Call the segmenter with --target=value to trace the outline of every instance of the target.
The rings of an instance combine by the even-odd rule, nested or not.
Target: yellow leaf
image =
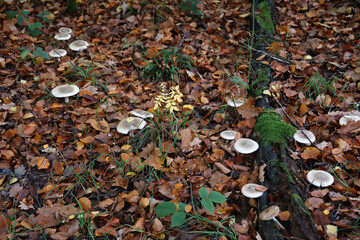
[[[44,157],[39,157],[38,161],[37,162],[38,169],[48,169],[49,165],[50,167],[50,162]]]

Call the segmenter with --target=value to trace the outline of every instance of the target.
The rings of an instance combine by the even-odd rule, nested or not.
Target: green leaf
[[[18,15],[17,20],[17,22],[18,24],[22,24],[25,19],[26,18],[22,15]]]
[[[30,50],[28,49],[24,49],[21,53],[22,60],[23,59],[27,58],[26,57],[30,52]]]
[[[35,28],[41,28],[44,26],[39,22],[35,22],[34,24]]]
[[[202,204],[205,208],[206,209],[210,212],[213,213],[215,207],[214,206],[213,202],[207,198],[203,199],[201,201]]]
[[[177,208],[175,204],[171,202],[163,202],[159,204],[154,208],[154,210],[158,217],[164,217],[169,215],[175,212],[176,212]]]
[[[216,203],[222,203],[227,201],[225,200],[227,200],[225,196],[220,193],[216,191],[212,191],[212,193],[211,191],[208,197],[208,199]]]
[[[42,31],[38,29],[33,30],[35,31],[30,31],[30,35],[34,37],[35,36],[41,35],[42,33]]]
[[[179,202],[178,206],[180,210],[181,211],[185,211],[185,206],[187,205],[181,202]]]
[[[175,227],[180,226],[185,222],[186,218],[186,213],[184,212],[175,212],[171,217],[171,227]]]
[[[40,56],[48,60],[50,60],[50,58],[48,54],[46,52],[42,51],[40,52]]]
[[[31,32],[35,30],[35,28],[36,28],[34,23],[29,23],[28,27]]]
[[[199,196],[204,199],[205,198],[209,197],[208,196],[208,192],[206,188],[205,187],[201,187],[198,192]]]
[[[29,10],[26,9],[20,12],[22,13],[20,14],[24,15],[28,15],[29,14]]]
[[[8,19],[13,19],[17,14],[17,12],[15,11],[8,11],[6,12]]]

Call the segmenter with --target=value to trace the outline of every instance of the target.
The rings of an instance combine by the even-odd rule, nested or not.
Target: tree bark
[[[304,192],[305,187],[298,184],[304,181],[299,175],[301,172],[298,165],[289,157],[285,147],[278,144],[266,144],[258,133],[255,130],[254,137],[260,141],[260,147],[256,156],[256,162],[259,167],[266,165],[264,182],[259,183],[269,188],[258,200],[258,214],[271,205],[278,205],[282,211],[290,211],[290,220],[282,222],[286,229],[284,230],[279,230],[274,221],[265,221],[259,220],[257,223],[257,230],[264,239],[287,239],[291,237],[295,239],[320,239],[320,235],[316,231],[315,225],[309,212],[303,202],[302,197],[309,193]],[[266,50],[274,40],[276,29],[276,16],[274,2],[273,0],[254,0],[253,4],[252,19],[253,35],[252,48],[253,52],[252,63],[253,73],[250,85],[250,93],[257,99],[256,102],[257,107],[264,107],[265,110],[274,108],[271,104],[271,97],[263,93],[263,91],[269,89],[269,84],[273,81],[270,66],[263,61],[270,63],[274,60]],[[262,62],[256,60],[265,53],[265,58],[261,60]]]

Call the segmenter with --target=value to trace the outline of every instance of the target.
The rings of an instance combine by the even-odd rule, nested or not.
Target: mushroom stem
[[[285,227],[274,217],[273,219],[281,229],[285,230]]]
[[[69,103],[69,97],[65,97],[65,103]]]

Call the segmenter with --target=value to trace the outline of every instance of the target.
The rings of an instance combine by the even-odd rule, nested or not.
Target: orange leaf
[[[50,162],[44,157],[39,157],[37,163],[38,169],[48,169],[49,165],[50,167]]]
[[[8,159],[14,157],[15,156],[13,152],[10,150],[3,149],[2,151],[1,149],[1,153],[4,157]]]
[[[24,126],[24,134],[29,135],[31,135],[35,130],[37,126],[35,123],[29,123],[28,125]]]
[[[311,159],[317,159],[317,155],[318,156],[320,152],[321,151],[314,147],[306,147],[303,153],[300,154],[301,156],[304,160]]]
[[[88,137],[80,138],[80,141],[85,144],[88,144],[94,141],[96,139],[92,136],[86,136]]]
[[[253,118],[258,116],[263,109],[264,108],[258,108],[251,104],[246,103],[237,108],[238,113],[244,118],[246,119],[249,118]]]
[[[64,166],[62,162],[58,161],[55,161],[53,165],[54,172],[55,174],[60,175],[62,174],[64,170]]]
[[[300,112],[302,115],[306,114],[309,110],[309,109],[305,104],[301,104],[300,111]]]
[[[279,216],[280,220],[285,221],[289,220],[290,216],[290,212],[288,211],[281,211],[278,215],[278,218]]]
[[[160,156],[160,152],[159,148],[155,148],[151,154],[150,155],[148,159],[148,164],[153,167],[157,170],[159,170],[163,168],[163,164],[164,164],[163,160],[158,156]]]
[[[260,185],[256,187],[255,190],[260,192],[264,192],[269,188],[264,187],[266,186]]]
[[[97,130],[100,131],[107,133],[110,131],[110,128],[108,124],[105,120],[98,121],[94,119],[90,119],[89,121],[92,127]]]
[[[84,197],[83,197],[78,200],[81,207],[83,211],[88,211],[92,209],[91,202],[88,198]]]
[[[116,230],[112,227],[108,225],[105,226],[100,228],[95,231],[95,235],[100,237],[101,236],[106,235],[104,236],[111,235],[112,235],[116,237],[118,236]]]
[[[155,218],[152,226],[152,230],[155,232],[159,232],[163,231],[164,228],[162,223],[161,222],[158,218]]]

